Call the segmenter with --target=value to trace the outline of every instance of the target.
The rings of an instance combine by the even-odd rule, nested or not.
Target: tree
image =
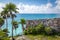
[[[12,22],[13,26],[14,30],[15,28],[15,32],[16,34],[16,30],[18,27],[18,22],[17,21],[14,21]]]
[[[13,12],[18,13],[17,9],[18,9],[15,4],[11,3],[7,3],[9,4],[6,4],[5,8],[7,9],[11,16],[12,20],[12,23],[14,18],[13,16]],[[13,24],[12,26],[12,40],[13,40]]]
[[[1,27],[4,23],[4,19],[2,18],[0,18],[0,30],[1,28]]]
[[[8,22],[7,18],[10,17],[6,8],[3,8],[3,12],[2,10],[1,15],[5,20],[6,18],[5,22],[6,20],[6,29],[8,29]]]
[[[21,19],[21,21],[19,22],[22,26],[23,32],[24,30],[24,24],[26,23],[25,19]]]

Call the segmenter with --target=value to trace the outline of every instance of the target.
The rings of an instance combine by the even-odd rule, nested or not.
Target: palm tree
[[[6,18],[5,22],[6,20],[6,29],[8,29],[8,22],[7,18],[10,17],[8,14],[7,8],[6,10],[5,7],[1,13],[1,15],[5,20]]]
[[[12,23],[14,18],[13,16],[13,12],[18,13],[17,9],[18,9],[15,4],[9,3],[10,4],[6,4],[5,8],[7,9],[11,16],[12,20]],[[13,24],[12,26],[12,40],[13,40]]]
[[[0,30],[1,28],[4,23],[4,19],[2,18],[0,18]]]
[[[17,21],[14,21],[12,22],[13,26],[14,30],[15,28],[15,33],[16,35],[16,30],[18,27],[18,22]]]
[[[21,21],[19,22],[22,26],[23,32],[25,28],[24,27],[25,22],[26,23],[25,19],[21,19]]]
[[[23,32],[25,28],[24,27],[25,22],[26,23],[25,19],[19,19],[22,21],[18,22],[22,25]],[[22,39],[25,40],[23,37],[23,36],[22,34]]]

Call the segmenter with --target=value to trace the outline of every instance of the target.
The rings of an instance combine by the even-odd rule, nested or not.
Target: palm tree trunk
[[[0,26],[0,31],[1,29],[1,24]]]
[[[12,40],[13,40],[13,23],[12,25]],[[12,23],[13,21],[13,16],[12,18]]]
[[[24,32],[24,25],[22,23],[22,28]]]
[[[13,24],[12,25],[12,40],[13,40]],[[13,19],[13,18],[11,10],[10,12],[12,20],[13,23]]]
[[[17,35],[16,32],[16,28],[15,31],[15,35]]]
[[[24,32],[24,27],[22,23],[22,29]],[[23,33],[22,35],[22,40],[23,38]]]
[[[7,14],[6,17],[6,29],[8,29],[8,25]]]
[[[12,40],[13,40],[13,24],[12,26]],[[12,17],[12,21],[13,23],[13,19]]]

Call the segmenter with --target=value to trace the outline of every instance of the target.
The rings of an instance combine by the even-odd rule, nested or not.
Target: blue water
[[[14,18],[17,22],[20,22],[20,19],[23,18],[26,20],[34,20],[39,19],[43,19],[56,18],[60,18],[60,14],[16,14],[16,16],[18,17]],[[19,26],[16,31],[16,34],[15,33],[15,29],[13,33],[15,34],[13,35],[20,34],[24,33],[22,31],[22,27],[20,23]],[[9,32],[9,36],[11,36],[11,27],[12,29],[11,24],[11,18],[8,18],[8,27],[10,34]],[[5,28],[6,27],[5,23],[2,28]]]

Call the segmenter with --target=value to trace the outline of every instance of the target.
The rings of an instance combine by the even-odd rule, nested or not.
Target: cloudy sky
[[[2,11],[2,7],[6,6],[4,5],[10,2],[16,4],[17,8],[19,8],[18,12],[19,11],[21,13],[48,13],[46,14],[51,13],[55,13],[59,14],[60,12],[60,0],[0,0],[0,11]]]

